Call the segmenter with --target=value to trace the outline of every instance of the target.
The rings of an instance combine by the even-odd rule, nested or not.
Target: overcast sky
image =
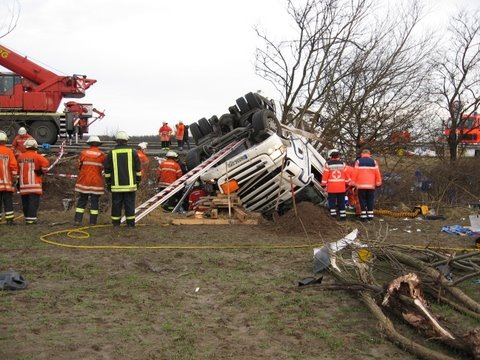
[[[80,102],[92,103],[98,110],[105,110],[106,117],[91,126],[90,134],[109,135],[123,129],[131,135],[156,135],[163,120],[173,125],[180,120],[190,123],[204,117],[226,113],[237,98],[248,92],[261,90],[267,97],[278,98],[271,85],[254,73],[254,51],[261,43],[254,31],[254,26],[259,26],[275,37],[288,33],[287,17],[284,0],[187,0],[179,1],[145,0],[19,0],[21,11],[17,26],[13,32],[1,39],[0,43],[59,74],[67,75],[82,74],[97,80]],[[480,0],[429,0],[433,5],[431,19],[442,27],[447,21],[447,14],[462,4],[472,7],[479,7]],[[0,0],[1,17],[4,13],[5,0]]]

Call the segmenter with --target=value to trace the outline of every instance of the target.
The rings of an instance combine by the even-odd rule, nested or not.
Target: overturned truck
[[[187,153],[186,164],[189,169],[194,169],[211,156],[233,142],[244,139],[243,144],[230,153],[222,162],[202,173],[201,178],[203,182],[213,184],[219,192],[224,193],[235,191],[246,210],[268,214],[278,210],[293,198],[302,197],[320,203],[324,201],[326,195],[320,184],[325,160],[312,145],[309,140],[292,129],[282,125],[276,118],[274,102],[256,93],[249,93],[237,100],[235,105],[228,108],[229,112],[218,117],[213,115],[210,119],[203,118],[189,126],[191,133],[197,146]]]

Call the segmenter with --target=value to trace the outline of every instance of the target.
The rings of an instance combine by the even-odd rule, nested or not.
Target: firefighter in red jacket
[[[37,152],[38,145],[36,140],[32,139],[25,140],[26,151],[18,156],[19,171],[19,191],[21,196],[23,212],[26,224],[29,225],[37,223],[37,215],[40,202],[40,197],[43,193],[42,180],[42,176],[48,171],[49,161],[43,156]]]
[[[170,144],[170,137],[172,133],[172,129],[168,124],[167,122],[163,122],[163,124],[161,128],[160,126],[159,132],[159,136],[161,141],[161,145],[163,150],[169,150]]]
[[[15,189],[14,184],[16,182],[18,174],[18,164],[13,151],[5,145],[8,138],[6,133],[0,130],[0,217],[2,205],[3,205],[7,225],[13,225],[14,223],[13,194]]]
[[[330,214],[332,217],[336,217],[338,212],[340,221],[346,221],[345,199],[347,187],[350,185],[350,174],[345,163],[340,158],[340,152],[336,148],[329,151],[329,159],[325,165],[321,183],[322,187],[326,188],[328,195],[328,205],[330,210]]]
[[[102,173],[106,156],[104,152],[98,148],[102,143],[98,136],[93,135],[86,141],[90,146],[88,149],[82,150],[79,156],[79,165],[78,163],[79,174],[75,186],[75,191],[79,193],[79,197],[77,201],[74,218],[75,225],[81,225],[86,206],[90,197],[90,209],[89,224],[96,225],[99,212],[99,202],[100,196],[104,194],[105,183]]]
[[[137,153],[141,163],[142,180],[142,184],[148,181],[148,177],[150,170],[150,160],[148,156],[145,151],[149,143],[145,142],[141,142],[140,144],[139,142],[137,149]]]
[[[197,210],[199,207],[199,202],[201,198],[208,196],[208,194],[206,190],[202,187],[200,181],[197,180],[194,184],[194,186],[189,195],[188,200],[188,210]]]
[[[167,159],[161,162],[157,171],[158,186],[158,190],[161,191],[167,187],[178,179],[183,175],[181,167],[178,161],[177,162],[178,154],[173,151],[168,151],[166,154]],[[178,201],[178,196],[174,196],[173,198],[168,201],[164,206],[164,208],[169,210],[175,206]]]
[[[361,210],[361,221],[371,221],[374,217],[374,202],[375,188],[382,186],[382,176],[377,161],[371,158],[370,150],[363,149],[360,156],[355,162],[353,180],[357,189]]]
[[[29,134],[28,134],[26,129],[24,128],[26,127],[20,127],[17,134],[12,142],[12,148],[14,152],[16,157],[17,157],[22,153],[26,151],[25,146],[25,141],[29,139],[33,139],[33,137]]]

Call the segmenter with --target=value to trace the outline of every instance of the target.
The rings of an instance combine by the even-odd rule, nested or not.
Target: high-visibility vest
[[[180,166],[178,162],[172,159],[168,159],[160,163],[159,167],[157,171],[158,185],[160,187],[166,187],[175,181],[182,176],[182,171]]]
[[[382,178],[377,161],[373,159],[367,154],[362,154],[360,158],[355,161],[354,172],[354,180],[355,186],[359,189],[373,190],[377,187],[382,186]]]
[[[137,185],[141,180],[141,164],[136,150],[133,149],[124,144],[119,144],[107,154],[104,166],[104,174],[106,182],[110,185],[111,192],[133,192],[137,190]]]
[[[350,183],[350,174],[345,163],[338,158],[332,158],[326,162],[322,176],[322,180],[321,185],[326,187],[327,193],[342,193],[346,192],[347,187]]]

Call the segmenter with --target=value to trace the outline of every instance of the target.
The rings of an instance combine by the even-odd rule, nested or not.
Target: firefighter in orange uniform
[[[26,224],[29,225],[37,223],[37,215],[40,202],[40,197],[43,193],[42,182],[42,176],[48,171],[49,161],[43,156],[37,152],[38,145],[36,140],[32,139],[27,139],[24,144],[26,149],[24,153],[20,154],[18,158],[19,172],[19,191],[21,196],[23,212]]]
[[[142,180],[142,184],[148,181],[148,177],[150,170],[150,160],[145,151],[148,145],[148,143],[146,142],[142,142],[138,144],[137,149],[137,153],[141,163]]]
[[[106,156],[104,152],[98,148],[102,143],[98,136],[92,135],[87,141],[90,147],[81,151],[78,164],[79,174],[75,186],[75,191],[79,193],[79,197],[77,201],[74,218],[75,225],[80,225],[82,221],[89,198],[90,198],[90,209],[89,224],[96,225],[99,212],[99,197],[104,194],[104,190],[105,186],[102,172],[104,167],[104,163]]]
[[[183,149],[183,145],[185,130],[185,126],[183,123],[183,121],[179,121],[179,122],[176,126],[176,139],[178,148],[181,152]]]
[[[338,208],[339,220],[344,222],[346,219],[345,198],[347,188],[350,184],[350,174],[345,163],[340,158],[340,152],[336,149],[332,149],[329,153],[329,160],[326,162],[322,176],[321,186],[325,188],[328,194],[328,204],[330,211],[330,215],[333,217],[337,217],[337,210]]]
[[[382,176],[377,161],[372,158],[369,149],[363,149],[360,156],[355,162],[353,180],[357,189],[361,209],[361,213],[360,217],[362,222],[374,220],[374,202],[375,188],[382,186]]]
[[[169,127],[167,122],[163,122],[163,124],[161,128],[160,126],[159,132],[159,136],[161,141],[161,145],[163,150],[169,150],[170,142],[170,137],[172,133],[172,131],[171,127]]]
[[[13,203],[14,184],[18,175],[18,165],[13,151],[5,145],[7,141],[7,134],[0,130],[0,217],[2,205],[3,205],[7,225],[13,225],[14,214]]]
[[[30,139],[34,139],[33,138],[30,134],[28,134],[26,129],[24,128],[26,127],[20,127],[17,134],[12,142],[12,148],[14,152],[16,157],[17,157],[22,153],[26,151],[24,144],[26,140]]]
[[[167,159],[161,162],[157,171],[158,186],[158,190],[161,191],[167,187],[178,179],[183,175],[181,167],[178,161],[177,162],[178,154],[173,151],[168,151],[166,154]],[[169,200],[164,206],[165,209],[169,209],[174,207],[178,201],[178,196],[175,196]]]

